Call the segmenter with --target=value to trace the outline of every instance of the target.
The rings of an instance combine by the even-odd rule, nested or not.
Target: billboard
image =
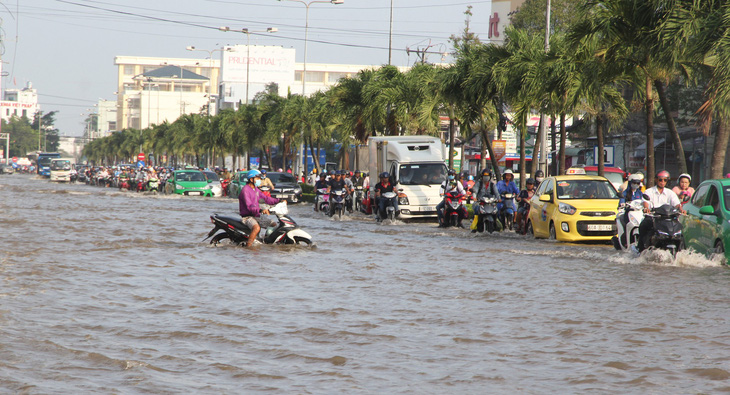
[[[291,48],[283,48],[279,46],[255,46],[238,45],[229,47],[230,49],[222,52],[221,59],[221,70],[222,100],[228,102],[246,101],[246,91],[247,85],[249,90],[249,99],[253,99],[256,93],[262,91],[268,83],[274,82],[279,85],[280,90],[294,84],[295,74],[295,50]]]

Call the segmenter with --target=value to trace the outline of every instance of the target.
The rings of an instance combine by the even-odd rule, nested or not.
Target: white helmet
[[[503,173],[503,175],[506,174],[513,174],[513,171],[510,169],[506,169]]]
[[[682,179],[680,178],[687,178],[690,183],[691,183],[692,180],[690,175],[685,173],[681,174],[678,178],[678,181]]]
[[[643,174],[639,173],[634,173],[629,176],[628,179],[629,182],[634,181],[644,182],[643,181],[644,177]]]

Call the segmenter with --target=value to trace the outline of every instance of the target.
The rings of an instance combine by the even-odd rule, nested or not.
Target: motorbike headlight
[[[559,207],[558,206],[559,212],[570,215],[572,215],[576,213],[576,208],[568,204],[560,202]]]
[[[178,184],[176,184],[175,187],[177,189],[184,189],[184,187],[182,185]]]
[[[399,205],[409,205],[409,201],[406,195],[404,195],[398,197],[398,201]]]

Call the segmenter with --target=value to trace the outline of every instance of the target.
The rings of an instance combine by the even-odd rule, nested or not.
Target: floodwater
[[[229,245],[213,247],[202,240],[210,229],[209,214],[238,210],[234,199],[146,195],[83,185],[59,185],[27,175],[0,175],[0,393],[52,394],[57,393],[407,393],[411,394],[556,393],[704,393],[730,391],[729,270],[718,263],[685,252],[676,260],[657,255],[637,259],[604,245],[571,245],[527,238],[511,234],[473,235],[461,229],[439,230],[431,223],[381,225],[359,214],[336,222],[312,211],[311,205],[290,206],[290,215],[314,238],[315,247],[262,246],[256,252]]]

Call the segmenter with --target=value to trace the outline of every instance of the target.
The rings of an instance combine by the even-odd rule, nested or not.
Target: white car
[[[212,193],[213,193],[214,197],[223,197],[223,191],[219,176],[215,172],[211,171],[205,171],[203,172],[208,180],[211,180],[210,184]]]

